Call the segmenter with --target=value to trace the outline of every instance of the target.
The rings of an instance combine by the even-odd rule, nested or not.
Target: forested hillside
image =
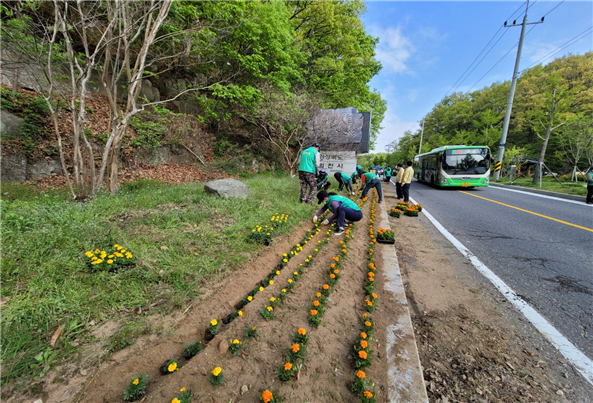
[[[350,0],[335,2],[299,1],[282,2],[234,1],[201,2],[161,0],[130,2],[89,1],[81,2],[1,2],[2,29],[3,109],[26,114],[32,110],[42,121],[26,133],[26,146],[36,150],[43,137],[50,137],[55,147],[47,152],[59,154],[62,165],[71,175],[70,191],[75,198],[96,194],[107,180],[111,192],[117,191],[118,161],[122,147],[155,146],[168,133],[162,119],[183,120],[182,130],[196,128],[192,120],[180,119],[178,113],[191,114],[206,131],[216,136],[215,149],[229,154],[246,144],[248,152],[289,169],[282,154],[297,153],[302,146],[303,125],[316,109],[354,106],[360,111],[372,111],[372,139],[377,135],[386,107],[380,94],[368,86],[369,81],[382,67],[375,57],[377,39],[368,35],[361,21],[365,9],[362,1]],[[105,124],[96,125],[97,110],[89,105],[97,95],[105,106]],[[25,81],[39,96],[32,99],[29,93],[25,106],[18,88]]]
[[[518,79],[506,145],[504,166],[508,164],[517,156],[541,159],[550,169],[566,172],[572,170],[577,166],[583,171],[593,163],[593,52],[582,55],[571,55],[559,58],[544,66],[539,65],[524,71]],[[450,144],[489,145],[495,155],[499,145],[510,86],[510,81],[505,81],[468,93],[455,93],[445,97],[425,116],[422,144],[422,152],[427,152],[436,147]],[[419,152],[421,133],[420,127],[416,132],[406,132],[404,136],[393,144],[395,152],[386,157],[386,161],[393,164],[411,159]]]

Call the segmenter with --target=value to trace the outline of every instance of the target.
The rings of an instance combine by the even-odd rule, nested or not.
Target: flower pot
[[[379,243],[386,244],[393,244],[395,243],[395,239],[381,240],[383,239],[377,239],[378,244]]]

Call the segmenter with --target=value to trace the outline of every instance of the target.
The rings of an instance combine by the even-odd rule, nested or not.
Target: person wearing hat
[[[313,217],[313,222],[317,222],[320,216],[328,209],[334,214],[322,222],[322,224],[327,225],[336,219],[338,228],[333,235],[340,235],[344,233],[344,224],[346,219],[352,222],[361,221],[363,214],[359,206],[354,202],[346,197],[340,196],[334,193],[328,193],[324,191],[321,191],[317,194],[318,204],[324,203],[324,205]]]
[[[346,187],[347,191],[354,195],[354,192],[352,186],[352,178],[346,174],[342,172],[338,171],[339,172],[334,173],[334,178],[338,181],[339,187],[339,191],[343,190],[344,186]]]
[[[312,204],[315,193],[317,190],[317,181],[316,174],[320,164],[320,157],[319,152],[321,147],[319,143],[315,143],[310,147],[302,151],[300,161],[298,172],[301,192],[300,193],[300,202],[305,203]],[[307,195],[307,188],[309,188],[309,192]]]
[[[586,204],[593,204],[593,164],[588,170],[586,174],[587,188]]]
[[[379,198],[378,203],[381,203],[383,197],[382,190],[381,181],[377,175],[373,173],[369,172],[361,175],[361,186],[360,190],[364,189],[360,197],[362,200],[371,188],[375,187],[377,190]]]

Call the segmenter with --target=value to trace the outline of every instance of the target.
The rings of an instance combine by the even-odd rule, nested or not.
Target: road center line
[[[544,218],[564,224],[570,226],[588,231],[593,233],[593,229],[588,228],[557,219],[544,215],[527,210],[500,202],[480,196],[468,192],[462,191],[458,191],[461,193],[492,202],[511,208],[531,214]]]
[[[520,297],[500,278],[483,263],[469,250],[446,229],[425,209],[421,211],[443,235],[472,263],[474,267],[488,279],[514,307],[520,311],[531,324],[555,346],[558,351],[574,366],[589,383],[593,385],[593,361],[574,345],[539,313]],[[417,203],[411,198],[409,199],[414,203]]]

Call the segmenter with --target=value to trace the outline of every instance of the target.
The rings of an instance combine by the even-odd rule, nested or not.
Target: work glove
[[[315,224],[318,220],[318,217],[319,216],[315,215],[313,217],[313,221]]]
[[[325,225],[329,225],[329,221],[327,219],[323,221],[322,224]]]

